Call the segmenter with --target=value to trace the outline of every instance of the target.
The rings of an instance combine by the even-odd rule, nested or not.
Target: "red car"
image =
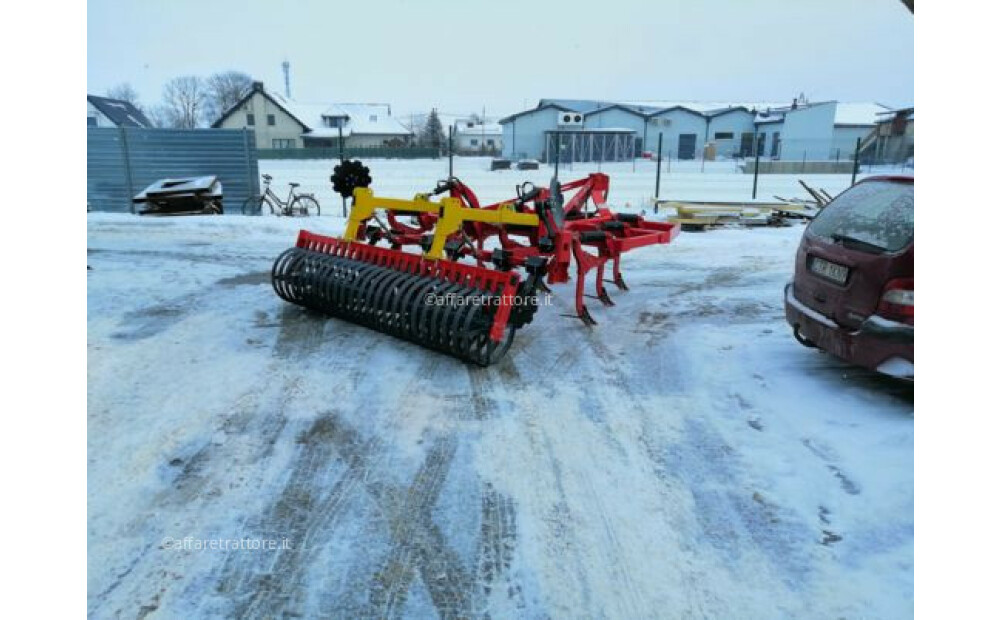
[[[817,347],[851,363],[892,376],[912,381],[914,376],[914,246],[914,182],[912,176],[881,176],[866,178],[839,195],[816,216],[806,229],[797,252],[794,279],[785,288],[785,314],[797,340],[806,346]]]

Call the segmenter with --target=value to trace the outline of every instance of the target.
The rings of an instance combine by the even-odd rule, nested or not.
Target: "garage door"
[[[689,134],[680,134],[678,138],[678,158],[686,160],[695,159],[695,151],[697,134],[691,133]]]

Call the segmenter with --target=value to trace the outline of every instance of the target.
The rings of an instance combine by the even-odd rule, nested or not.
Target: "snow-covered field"
[[[783,320],[781,298],[802,227],[683,233],[673,244],[636,250],[622,261],[631,292],[610,291],[618,306],[589,305],[599,325],[591,329],[562,315],[572,308],[571,284],[556,286],[552,307],[542,307],[501,364],[484,370],[335,319],[324,319],[281,301],[269,287],[269,267],[302,225],[333,234],[343,225],[337,216],[308,220],[232,217],[149,219],[126,215],[88,215],[88,607],[92,618],[742,618],[905,618],[913,612],[913,389],[852,368],[795,342]],[[665,176],[663,197],[748,199],[751,176],[694,170]],[[445,161],[371,163],[378,192],[397,196],[428,189],[448,165]],[[551,171],[488,173],[483,160],[457,160],[457,173],[489,200],[507,197],[518,180],[545,182]],[[327,213],[340,204],[328,195],[329,162],[262,162],[262,171],[316,191]],[[638,204],[653,193],[648,162],[612,170],[612,202]],[[762,177],[762,194],[801,195],[795,177]],[[247,540],[227,546],[286,545],[275,549],[200,549],[202,539]],[[806,180],[835,194],[850,179],[820,175]]]

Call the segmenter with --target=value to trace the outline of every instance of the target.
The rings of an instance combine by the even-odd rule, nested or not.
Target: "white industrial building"
[[[610,161],[631,159],[646,151],[655,152],[661,139],[664,157],[681,159],[746,157],[754,153],[754,135],[762,156],[773,159],[823,161],[850,157],[859,137],[863,139],[874,130],[876,123],[888,107],[875,103],[809,102],[797,97],[790,105],[764,102],[747,103],[697,102],[610,102],[586,100],[541,99],[537,107],[501,119],[505,157],[554,161],[557,150],[561,152],[563,161]]]

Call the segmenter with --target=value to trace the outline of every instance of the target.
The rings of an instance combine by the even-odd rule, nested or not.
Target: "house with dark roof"
[[[126,101],[111,98],[92,95],[87,95],[87,127],[131,127],[152,128],[153,124],[137,107]]]
[[[263,82],[254,82],[251,90],[212,124],[212,128],[253,129],[256,137],[256,144],[259,149],[317,147],[336,147],[342,133],[346,147],[404,146],[412,140],[413,133],[392,117],[390,104],[380,103],[316,103],[300,102],[265,89]]]

